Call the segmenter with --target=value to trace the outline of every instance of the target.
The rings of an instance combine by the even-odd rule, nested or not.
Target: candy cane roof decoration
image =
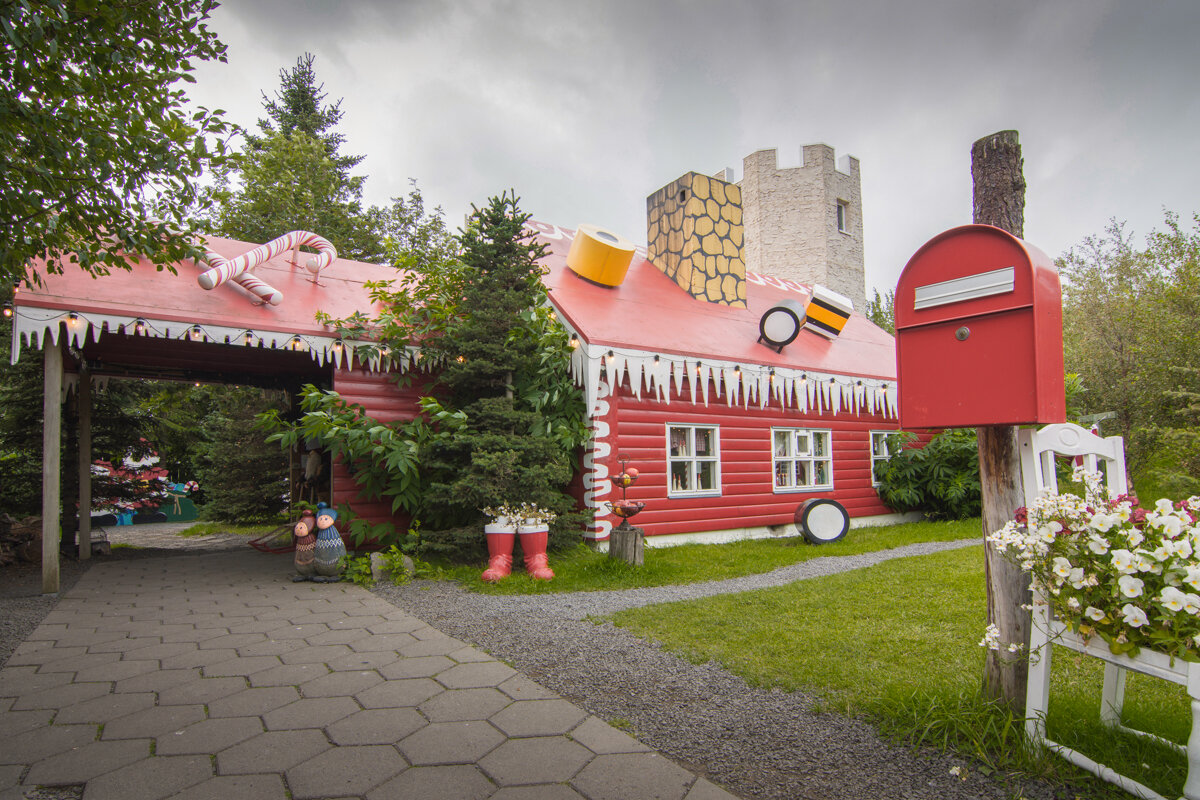
[[[308,259],[304,266],[315,276],[319,275],[320,270],[337,258],[336,248],[326,239],[314,233],[306,231],[293,231],[231,259],[211,251],[206,252],[205,260],[211,266],[197,277],[200,287],[211,290],[231,279],[265,303],[276,306],[283,300],[283,294],[250,273],[253,269],[268,260],[288,250],[293,250],[292,262],[296,263],[299,246],[310,246],[318,249],[319,254]]]

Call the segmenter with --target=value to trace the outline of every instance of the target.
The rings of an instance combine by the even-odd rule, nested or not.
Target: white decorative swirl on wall
[[[604,419],[610,409],[607,399],[609,392],[607,383],[601,382],[597,388],[596,405],[590,409],[592,421],[592,441],[583,459],[584,471],[583,478],[585,507],[592,509],[596,512],[596,517],[586,537],[594,539],[604,539],[608,537],[613,525],[611,519],[601,519],[602,498],[610,494],[612,490],[612,483],[609,477],[608,467],[599,461],[611,455],[611,446],[608,440],[610,433],[610,427]]]

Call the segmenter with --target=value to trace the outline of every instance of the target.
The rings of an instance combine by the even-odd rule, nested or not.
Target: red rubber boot
[[[548,558],[546,553],[548,536],[547,530],[532,532],[520,532],[520,538],[527,572],[531,578],[539,580],[550,580],[554,578],[554,574],[548,565]]]
[[[489,553],[489,562],[488,567],[481,575],[481,580],[488,582],[497,582],[511,573],[512,561],[512,553],[516,534],[512,532],[504,533],[487,533],[486,537]]]

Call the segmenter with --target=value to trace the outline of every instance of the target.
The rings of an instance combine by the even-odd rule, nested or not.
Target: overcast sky
[[[645,197],[689,170],[709,174],[740,163],[752,151],[775,147],[782,167],[799,165],[802,144],[824,143],[861,161],[867,285],[888,290],[913,252],[938,231],[971,221],[970,147],[974,140],[1003,129],[1019,130],[1028,182],[1025,238],[1054,257],[1117,218],[1140,236],[1162,225],[1164,208],[1190,218],[1200,207],[1200,3],[1195,0],[843,0],[839,2],[716,0],[559,0],[227,0],[210,23],[229,48],[227,64],[201,64],[190,97],[249,127],[264,115],[260,91],[275,96],[281,70],[309,51],[329,99],[343,98],[343,154],[362,154],[368,203],[384,204],[416,179],[429,205],[441,205],[455,228],[471,205],[513,187],[534,218],[572,228],[589,221],[645,243]]]

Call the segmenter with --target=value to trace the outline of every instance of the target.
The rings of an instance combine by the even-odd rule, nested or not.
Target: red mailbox
[[[1001,229],[985,225],[967,225],[943,232],[922,246],[903,269],[895,294],[895,312],[900,422],[907,429],[1065,422],[1061,289],[1054,263],[1041,251]]]

